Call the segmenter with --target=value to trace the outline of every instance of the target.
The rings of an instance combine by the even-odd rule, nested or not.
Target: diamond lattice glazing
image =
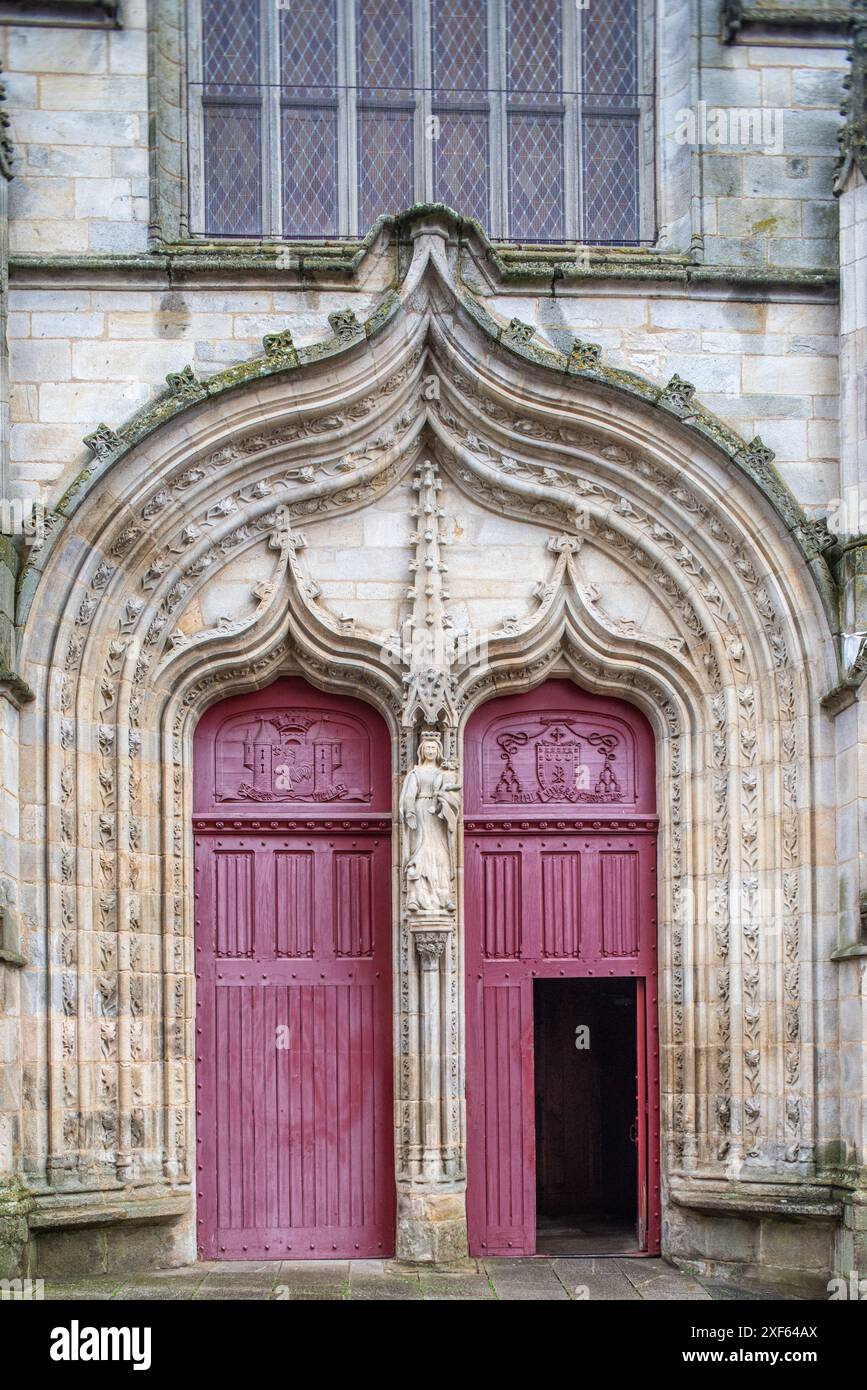
[[[435,103],[444,103],[487,100],[488,78],[487,35],[487,6],[484,0],[431,0],[431,41],[432,83]]]
[[[629,243],[639,240],[638,161],[638,129],[636,120],[631,118],[591,118],[584,120],[585,170],[585,240],[592,241]]]
[[[364,232],[381,213],[398,211],[410,206],[414,200],[413,113],[380,110],[368,111],[364,110],[359,113],[358,138],[358,194],[360,227]]]
[[[206,196],[206,233],[210,235],[253,236],[261,234],[260,113],[258,106],[237,107],[217,106],[205,109],[204,133],[205,141],[204,173]]]
[[[282,126],[284,165],[283,186],[284,218],[284,234],[288,236],[335,236],[338,230],[337,171],[337,117],[335,111],[295,108],[284,109]]]
[[[593,3],[583,14],[582,47],[583,90],[585,102],[593,106],[633,106],[638,92],[637,59],[637,0],[605,0],[604,4]]]
[[[561,240],[564,234],[563,215],[563,121],[559,115],[512,113],[508,121],[509,151],[509,234],[512,239],[545,240]]]
[[[337,80],[337,23],[336,0],[292,0],[290,6],[280,13],[281,73],[284,91],[290,95],[302,93],[308,99],[334,97]]]
[[[475,217],[486,227],[489,222],[488,175],[489,161],[488,118],[484,113],[471,113],[465,114],[450,112],[441,116],[439,137],[434,145],[434,199],[447,204],[467,216]]]
[[[560,0],[509,0],[507,11],[507,85],[511,99],[557,100],[562,90],[562,36]]]
[[[260,80],[260,28],[259,5],[248,0],[203,0],[202,12],[203,28],[203,73],[206,90],[230,89],[239,85],[258,84]]]

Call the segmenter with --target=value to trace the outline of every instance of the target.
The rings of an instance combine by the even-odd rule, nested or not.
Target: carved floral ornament
[[[457,916],[455,829],[460,818],[460,733],[469,711],[493,695],[566,673],[593,692],[627,695],[649,714],[659,737],[666,1148],[672,1166],[774,1160],[805,1166],[813,1149],[811,1052],[802,1045],[800,971],[811,950],[811,822],[801,732],[815,714],[816,663],[827,639],[814,591],[790,571],[774,570],[768,515],[744,505],[729,474],[702,456],[685,467],[680,424],[661,413],[659,429],[645,448],[627,414],[583,396],[580,411],[528,370],[500,376],[470,352],[474,339],[446,339],[443,323],[421,322],[364,376],[348,370],[344,400],[329,379],[327,406],[316,400],[316,381],[261,408],[283,416],[241,429],[230,412],[208,426],[208,445],[172,434],[145,471],[131,458],[112,465],[112,489],[98,508],[85,502],[45,558],[22,645],[23,673],[37,691],[37,713],[49,723],[44,778],[25,768],[25,803],[44,816],[56,847],[41,925],[53,937],[47,956],[52,996],[63,1002],[52,1046],[48,1148],[43,1156],[49,1182],[190,1179],[192,1134],[189,1041],[192,937],[187,813],[192,729],[198,716],[212,702],[260,686],[287,670],[306,676],[315,686],[362,696],[382,711],[395,739],[401,786],[402,910],[397,925],[399,1172],[407,1182],[430,1180],[415,1156],[421,1140],[414,1018],[439,989],[444,1031],[439,1181],[459,1177],[461,1165],[459,921]],[[405,480],[412,481],[401,628],[392,634],[369,630],[328,603],[307,563],[306,536],[323,521],[375,506]],[[539,581],[525,608],[492,632],[459,632],[451,619],[443,488],[458,489],[492,515],[539,527]],[[561,751],[536,759],[535,744],[580,744],[575,731],[534,741],[530,761],[513,754],[505,791],[524,794],[593,767],[593,795],[621,788],[622,749]],[[622,628],[584,569],[585,547],[609,555],[664,606],[678,634],[673,641]],[[268,546],[271,575],[251,593],[250,615],[208,627],[195,618],[204,589],[232,561]],[[274,749],[290,747],[291,730],[268,729],[238,752],[237,781],[253,790],[268,775],[274,790]],[[707,1007],[690,1015],[697,950],[709,978]],[[710,1113],[694,1103],[698,1051],[707,1058]],[[163,942],[165,980],[154,995],[149,942]],[[693,877],[708,806],[714,807],[703,876]],[[782,1087],[765,1062],[768,1046],[781,1060]],[[335,760],[329,787],[351,786]]]

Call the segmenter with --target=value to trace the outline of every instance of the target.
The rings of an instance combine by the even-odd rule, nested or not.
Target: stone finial
[[[180,372],[167,374],[166,383],[171,395],[186,401],[199,400],[208,394],[204,385],[195,375],[191,366],[187,365]]]
[[[333,312],[327,316],[335,335],[341,343],[348,342],[362,335],[363,329],[353,310],[347,308]]]
[[[83,444],[100,460],[111,457],[122,445],[123,441],[120,436],[102,421],[92,433],[84,437]]]
[[[814,555],[825,554],[839,544],[838,537],[831,531],[826,517],[806,518],[799,528],[806,548],[810,552]]]
[[[508,324],[501,334],[503,341],[519,344],[524,344],[530,341],[534,335],[535,330],[533,325],[526,323],[515,317]]]
[[[297,353],[290,330],[286,329],[279,332],[265,335],[262,341],[265,354],[269,359],[288,360],[297,360]]]
[[[571,554],[578,554],[583,544],[584,539],[563,534],[549,536],[547,547],[549,551],[558,555],[567,552]]]
[[[580,369],[593,369],[600,365],[602,348],[599,344],[575,338],[572,347],[570,355],[570,364]]]
[[[752,440],[738,451],[734,460],[751,471],[757,472],[766,469],[775,459],[775,452],[765,445],[759,436],[755,436]]]
[[[693,403],[697,388],[691,383],[681,378],[678,374],[674,374],[658,396],[657,403],[666,406],[676,414],[682,416],[692,413]]]

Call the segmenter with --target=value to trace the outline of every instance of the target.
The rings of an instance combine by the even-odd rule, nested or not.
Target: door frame
[[[350,695],[326,693],[302,677],[279,675],[269,685],[215,702],[203,713],[193,733],[193,825],[196,1054],[196,1229],[199,1258],[226,1260],[260,1259],[389,1258],[395,1248],[397,1195],[394,1179],[393,934],[391,733],[377,708]],[[372,900],[381,933],[372,958],[346,956],[336,962],[338,983],[347,984],[354,978],[353,959],[376,966],[377,989],[373,1007],[374,1039],[381,1051],[376,1093],[372,1095],[373,1161],[377,1170],[373,1221],[381,1240],[374,1247],[337,1252],[330,1238],[324,1247],[293,1239],[290,1245],[269,1239],[270,1250],[248,1253],[247,1248],[218,1248],[216,1198],[218,1152],[215,1125],[217,999],[214,993],[209,1009],[205,992],[212,983],[218,957],[203,948],[206,910],[213,907],[212,885],[198,885],[199,872],[210,870],[211,846],[254,840],[263,845],[292,840],[321,842],[327,837],[337,844],[382,841],[370,868],[383,874],[383,892]],[[215,800],[216,738],[226,721],[241,713],[255,724],[259,711],[282,706],[353,717],[370,736],[369,793],[364,802],[263,800],[241,803]],[[321,971],[319,957],[275,955],[270,976],[277,982],[313,983]],[[208,1045],[214,1050],[210,1062],[205,1050]],[[314,1078],[318,1094],[321,1079]]]
[[[482,1080],[485,1021],[480,998],[484,981],[514,990],[520,962],[507,959],[483,961],[474,936],[474,901],[479,902],[479,875],[474,865],[474,849],[493,836],[501,844],[544,835],[609,837],[627,834],[635,841],[653,840],[653,851],[645,855],[647,875],[641,928],[645,933],[645,968],[639,971],[622,960],[607,960],[604,973],[635,978],[639,1153],[636,1225],[640,1229],[644,1212],[644,1249],[622,1252],[622,1257],[658,1256],[661,1244],[659,980],[658,943],[658,834],[655,741],[649,722],[638,708],[621,699],[590,694],[570,679],[555,678],[519,695],[494,697],[474,709],[464,729],[465,804],[464,829],[464,895],[467,1141],[467,1214],[470,1255],[536,1256],[536,1160],[533,989],[534,979],[599,978],[598,963],[575,959],[533,960],[533,970],[524,972],[520,992],[521,1154],[524,1198],[523,1251],[508,1240],[493,1250],[481,1238],[485,1224],[483,1212],[489,1175],[484,1171],[485,1100]],[[637,735],[636,747],[646,762],[633,807],[579,805],[547,811],[537,806],[517,805],[506,810],[484,802],[481,793],[482,767],[480,750],[483,726],[501,715],[537,714],[550,709],[558,697],[587,714],[616,713]]]

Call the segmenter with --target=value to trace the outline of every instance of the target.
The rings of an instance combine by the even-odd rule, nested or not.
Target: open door
[[[466,731],[465,901],[467,1006],[468,1224],[472,1255],[659,1253],[658,1089],[655,763],[652,731],[641,713],[624,701],[590,696],[568,681],[550,681],[526,695],[494,699],[473,714]],[[592,1038],[587,1053],[576,1049],[575,1027],[584,1022]]]
[[[634,979],[556,979],[537,980],[534,989],[534,1073],[535,1077],[537,1253],[555,1255],[637,1253],[640,1248],[637,1232],[641,1180],[636,1119],[636,1048],[637,1014]]]
[[[638,979],[636,987],[636,1110],[635,1133],[637,1148],[637,1227],[636,1231],[639,1251],[644,1251],[647,1247],[648,1217],[648,1146],[646,988],[645,979]]]

